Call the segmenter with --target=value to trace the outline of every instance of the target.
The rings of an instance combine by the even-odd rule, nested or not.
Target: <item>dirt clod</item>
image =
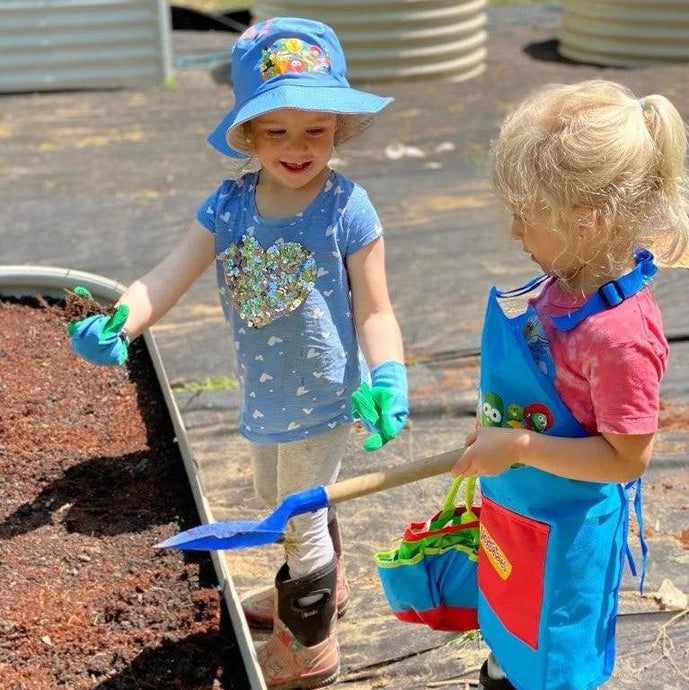
[[[74,291],[66,290],[64,313],[67,322],[79,321],[94,315],[110,315],[113,311],[112,307],[107,307],[101,304],[92,297],[84,295],[82,290]]]

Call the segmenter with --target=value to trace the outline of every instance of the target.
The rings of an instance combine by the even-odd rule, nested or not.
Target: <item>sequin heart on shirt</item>
[[[311,251],[298,243],[279,240],[265,250],[252,235],[246,235],[237,242],[231,245],[217,257],[221,262],[232,303],[243,320],[251,327],[261,328],[299,307],[313,288],[317,275],[317,267]]]

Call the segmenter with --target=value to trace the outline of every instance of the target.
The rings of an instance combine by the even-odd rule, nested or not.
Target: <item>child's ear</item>
[[[593,216],[593,223],[598,235],[605,231],[607,227],[607,223],[606,216],[605,212],[601,209],[596,207],[591,208],[591,212]]]
[[[254,133],[253,128],[251,122],[247,122],[242,125],[242,132],[246,148],[253,152],[255,142],[254,137]]]
[[[582,205],[573,208],[573,217],[575,225],[577,238],[581,241],[588,242],[600,237],[600,233],[605,229],[605,223],[603,215],[600,209],[592,206]]]
[[[248,155],[253,155],[255,150],[255,144],[251,122],[241,124],[235,129],[228,133],[227,140],[230,147]]]

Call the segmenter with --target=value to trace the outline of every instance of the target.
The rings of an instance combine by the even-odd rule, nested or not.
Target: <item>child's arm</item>
[[[636,478],[642,474],[650,462],[655,434],[624,435],[605,433],[601,435],[582,438],[566,438],[546,435],[524,429],[512,429],[492,427],[478,427],[466,439],[467,450],[450,472],[454,475],[494,475],[506,470],[515,462],[526,464],[566,478],[595,482],[625,482]]]
[[[371,433],[364,443],[366,451],[374,451],[397,436],[406,423],[409,412],[407,374],[403,361],[403,347],[401,333],[390,302],[385,275],[383,239],[379,237],[348,257],[347,265],[352,295],[354,320],[359,342],[371,370],[372,389],[363,381],[360,388],[352,395],[353,413]]]
[[[211,263],[215,255],[215,236],[199,223],[195,221],[181,240],[162,261],[144,276],[134,281],[125,291],[117,303],[127,304],[129,308],[129,315],[124,326],[132,340],[163,316],[180,298]]]
[[[403,362],[403,347],[401,333],[390,302],[386,279],[383,237],[379,237],[348,257],[347,266],[352,297],[354,321],[359,342],[369,367],[373,368],[378,364],[388,360]]]

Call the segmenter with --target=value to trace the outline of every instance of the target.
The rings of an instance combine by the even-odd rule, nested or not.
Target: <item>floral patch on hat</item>
[[[277,76],[288,73],[300,73],[313,72],[327,74],[330,69],[330,57],[322,49],[315,45],[308,45],[298,38],[283,38],[278,40],[262,52],[260,67],[261,76],[264,81]]]

